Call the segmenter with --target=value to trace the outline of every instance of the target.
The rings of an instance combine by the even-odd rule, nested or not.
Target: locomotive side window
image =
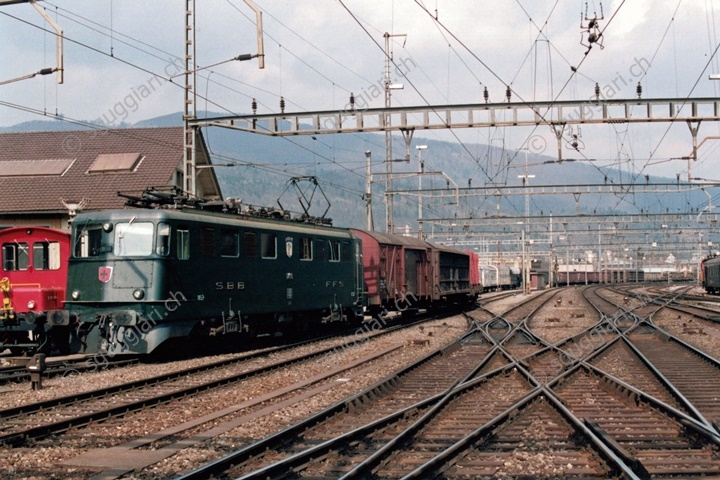
[[[262,258],[267,259],[273,259],[277,258],[277,241],[275,233],[261,233],[261,254]]]
[[[340,247],[340,242],[335,240],[330,240],[329,243],[329,261],[334,262],[339,262],[341,257],[340,256],[341,252]]]
[[[153,241],[154,225],[150,222],[132,222],[118,223],[114,228],[115,235],[114,248],[113,253],[118,256],[144,256],[151,255],[153,251]]]
[[[74,246],[74,256],[80,258],[99,256],[102,252],[101,248],[102,244],[102,230],[100,225],[86,226],[83,227],[78,229],[75,234],[76,236]]]
[[[211,228],[202,228],[200,231],[200,252],[202,256],[215,256],[215,230]]]
[[[349,242],[342,242],[341,247],[342,245],[341,259],[344,261],[350,261],[352,256],[351,253],[351,247]]]
[[[243,256],[247,258],[257,258],[257,238],[255,232],[245,232],[243,236]]]
[[[7,243],[3,245],[3,269],[6,271],[27,270],[29,263],[29,248],[27,243],[23,242],[17,242],[13,243]]]
[[[33,266],[35,270],[58,270],[61,264],[60,251],[60,246],[59,242],[37,242],[33,244]]]
[[[314,249],[315,256],[318,261],[324,261],[325,259],[325,240],[321,240],[319,239],[315,241],[315,251]]]
[[[307,237],[300,237],[300,260],[309,261],[313,259],[313,243],[311,238]]]
[[[187,260],[190,256],[190,241],[189,230],[179,228],[177,231],[177,256],[179,260]]]
[[[220,238],[220,255],[223,257],[239,257],[239,244],[238,233],[233,231],[227,230],[222,230]]]
[[[169,225],[165,223],[158,223],[157,230],[156,251],[157,255],[166,256],[170,253],[170,242],[171,230]]]

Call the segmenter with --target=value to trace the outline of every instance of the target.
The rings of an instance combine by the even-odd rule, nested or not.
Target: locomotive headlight
[[[35,308],[35,301],[31,300],[29,301],[28,302],[27,307],[30,311],[31,310]]]
[[[113,229],[113,224],[109,222],[103,224],[102,229],[107,233],[111,232]]]
[[[71,293],[71,298],[74,300],[78,300],[80,297],[80,292],[76,290]]]
[[[144,298],[145,294],[143,290],[141,289],[137,289],[133,291],[133,297],[137,300],[141,300]]]

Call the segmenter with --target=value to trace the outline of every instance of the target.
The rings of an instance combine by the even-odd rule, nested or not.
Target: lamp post
[[[419,166],[418,187],[418,236],[421,240],[423,237],[423,209],[422,186],[422,178],[424,171],[424,164],[421,157],[422,151],[427,149],[427,145],[417,145],[416,148],[418,151]]]
[[[524,175],[518,175],[518,178],[522,178],[522,181],[525,192],[525,220],[523,224],[522,236],[523,248],[523,262],[522,269],[523,291],[526,295],[530,290],[530,285],[529,280],[530,270],[526,264],[526,254],[525,235],[527,229],[527,236],[530,237],[529,222],[529,197],[528,193],[529,179],[536,177],[533,175],[528,175],[528,149],[524,147],[525,153],[525,170]],[[529,257],[529,251],[527,253]]]
[[[372,215],[372,178],[371,155],[371,151],[367,150],[365,153],[366,157],[366,190],[365,194],[366,206],[366,230],[373,231],[374,227]]]

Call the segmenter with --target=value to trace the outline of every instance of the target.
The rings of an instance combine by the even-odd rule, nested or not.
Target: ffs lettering
[[[339,287],[342,288],[344,287],[344,281],[333,281],[329,280],[327,281],[326,282],[326,287],[329,288]]]

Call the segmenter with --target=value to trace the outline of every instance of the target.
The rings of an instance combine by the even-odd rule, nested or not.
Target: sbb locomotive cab
[[[80,213],[73,222],[73,252],[69,264],[67,308],[80,316],[80,334],[87,352],[122,353],[150,353],[168,339],[243,333],[252,335],[310,329],[312,325],[341,320],[361,319],[364,300],[362,289],[362,258],[358,239],[346,230],[267,219],[251,219],[234,215],[196,210],[128,210]]]

